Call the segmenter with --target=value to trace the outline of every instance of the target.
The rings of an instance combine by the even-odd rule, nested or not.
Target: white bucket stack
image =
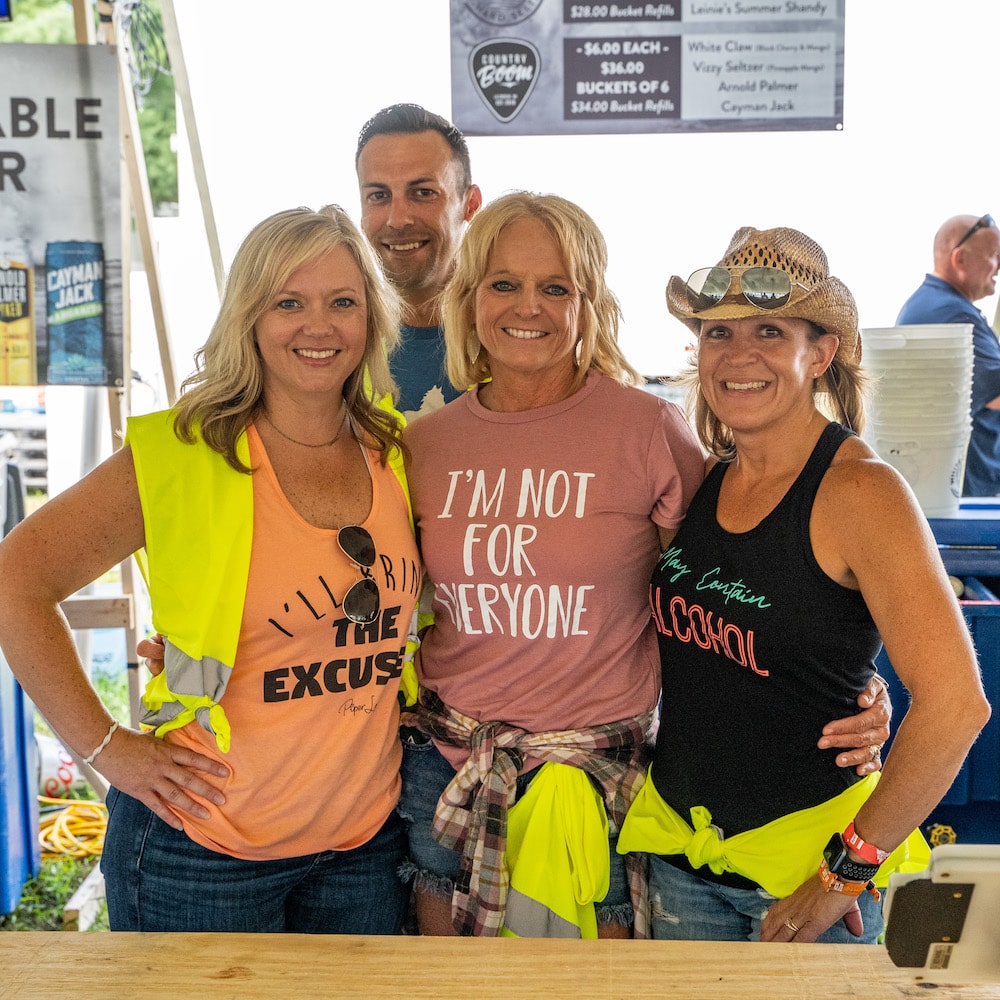
[[[970,413],[973,363],[972,324],[966,324],[900,326],[862,329],[863,363],[875,382],[864,437],[878,455],[907,479],[926,517],[952,517],[958,515],[971,422]]]

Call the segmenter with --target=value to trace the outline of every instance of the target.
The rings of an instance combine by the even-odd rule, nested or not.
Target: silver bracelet
[[[92,764],[97,757],[109,744],[114,733],[119,728],[119,724],[116,719],[112,723],[105,737],[98,747],[88,756],[83,758],[83,762],[89,765]]]

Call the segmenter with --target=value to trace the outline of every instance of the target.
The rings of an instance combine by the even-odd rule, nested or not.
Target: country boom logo
[[[494,116],[502,122],[509,122],[519,113],[530,95],[537,80],[540,64],[538,49],[526,41],[514,39],[496,39],[479,44],[471,53],[469,62],[470,72],[476,91]]]

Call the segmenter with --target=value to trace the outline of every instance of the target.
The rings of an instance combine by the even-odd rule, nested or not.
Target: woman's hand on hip
[[[880,675],[874,674],[857,700],[862,711],[855,715],[830,722],[824,727],[822,735],[817,744],[821,749],[842,748],[846,751],[837,755],[836,764],[840,767],[855,767],[858,774],[862,776],[882,769],[881,748],[888,738],[892,707],[888,692],[888,686]]]
[[[837,892],[825,891],[818,874],[805,882],[791,895],[774,903],[766,914],[761,927],[761,941],[808,943],[815,942],[818,937],[842,918],[849,933],[859,937],[863,934],[864,929],[861,911],[855,898]]]
[[[179,830],[183,828],[182,821],[169,806],[198,818],[207,819],[211,813],[198,799],[207,800],[218,806],[224,805],[225,797],[221,790],[209,781],[208,777],[226,778],[230,772],[224,764],[189,749],[171,744],[151,735],[120,727],[95,764],[114,787],[142,802],[170,827]]]

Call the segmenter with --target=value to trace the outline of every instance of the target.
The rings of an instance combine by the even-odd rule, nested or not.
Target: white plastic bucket
[[[895,362],[889,361],[883,362],[879,359],[866,359],[866,369],[870,377],[882,383],[894,385],[901,380],[922,381],[926,387],[934,389],[939,379],[946,379],[953,382],[971,381],[974,370],[972,363],[958,365],[940,360],[931,360],[918,364],[902,361]]]
[[[874,448],[876,442],[887,445],[913,445],[932,447],[947,446],[958,437],[967,436],[971,433],[971,424],[957,424],[945,429],[940,429],[928,424],[922,425],[916,423],[902,424],[873,423],[867,426],[864,437]]]
[[[870,415],[868,422],[874,424],[907,425],[911,420],[931,430],[938,427],[942,430],[952,427],[962,427],[972,421],[967,407],[964,412],[938,409],[928,403],[926,407],[922,407],[915,403],[901,404],[881,407]]]
[[[874,381],[870,411],[874,420],[895,423],[911,419],[921,425],[937,422],[943,430],[953,427],[957,420],[968,416],[971,399],[973,365],[972,324],[924,324],[864,329],[862,335],[865,364]]]
[[[926,324],[863,329],[862,338],[864,363],[873,380],[869,417],[864,437],[880,457],[904,475],[926,516],[958,516],[966,452],[971,431],[970,411],[973,370],[972,324]]]
[[[971,425],[971,418],[968,411],[941,411],[929,406],[924,410],[913,403],[908,405],[873,407],[869,412],[867,423],[871,425],[900,427],[905,430],[908,426],[919,426],[922,432],[944,432]]]
[[[965,349],[962,345],[967,344],[968,353],[972,352],[972,324],[923,324],[921,325],[903,325],[879,328],[865,328],[861,330],[863,356],[868,346],[892,349],[918,351],[924,348],[957,348],[960,355]]]
[[[935,363],[915,368],[903,365],[890,365],[868,364],[867,369],[869,376],[878,387],[893,392],[906,391],[917,389],[926,393],[942,395],[948,392],[954,392],[954,387],[971,387],[973,375],[973,368],[951,368]]]
[[[937,360],[932,360],[918,365],[901,361],[897,362],[866,359],[866,370],[870,377],[883,381],[893,382],[898,378],[905,378],[913,380],[921,379],[933,387],[933,381],[939,378],[946,378],[952,380],[970,379],[975,369],[972,364],[954,365]]]
[[[928,386],[925,380],[908,380],[904,383],[873,383],[870,398],[873,404],[882,407],[897,404],[911,404],[916,401],[931,403],[940,408],[960,412],[968,410],[971,404],[972,392],[971,380],[958,381],[944,379],[934,386]]]
[[[911,421],[931,430],[938,428],[942,430],[963,425],[971,421],[968,401],[964,405],[941,406],[929,400],[922,403],[916,400],[902,401],[875,400],[869,408],[868,415],[868,423],[891,425],[907,424]]]
[[[928,348],[917,351],[911,350],[902,350],[895,348],[887,349],[881,346],[865,345],[864,364],[869,367],[881,361],[895,365],[923,366],[931,362],[962,368],[971,367],[972,361],[959,344],[945,348]]]
[[[876,386],[872,398],[874,408],[879,410],[918,405],[922,409],[925,405],[941,413],[956,413],[967,414],[970,408],[972,395],[970,386],[963,388],[956,386],[954,390],[944,393],[935,392],[915,385],[907,388],[883,386]]]
[[[953,433],[919,435],[915,433],[888,436],[882,431],[866,438],[881,459],[894,467],[909,483],[924,514],[928,517],[953,517],[958,515],[970,429],[964,428]]]

